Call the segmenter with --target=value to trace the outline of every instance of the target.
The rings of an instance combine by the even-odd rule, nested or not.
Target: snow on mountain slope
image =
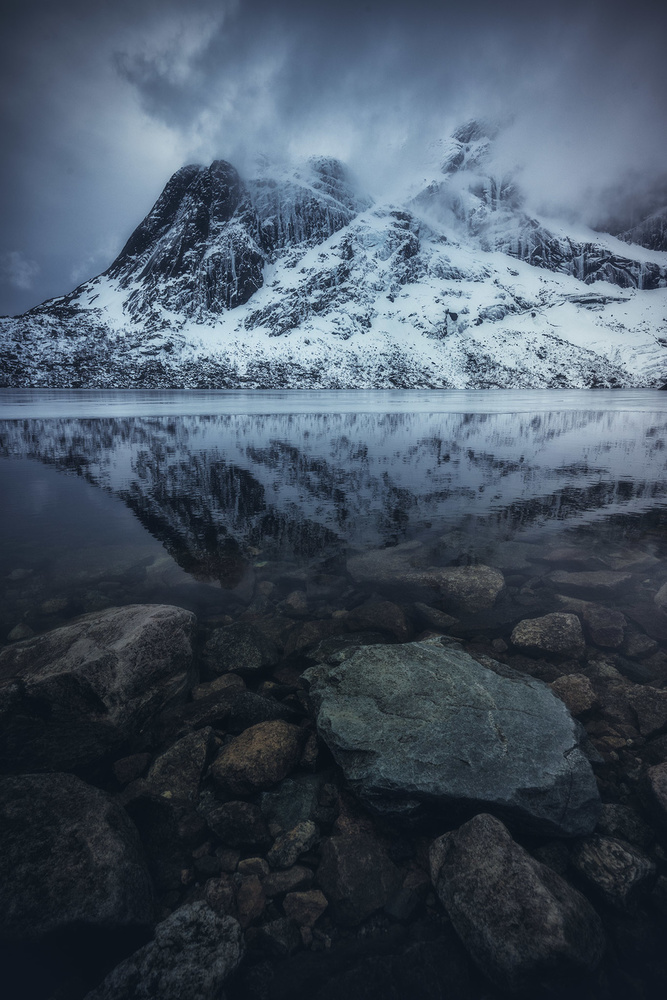
[[[398,204],[377,204],[356,192],[341,163],[317,157],[294,170],[272,169],[245,183],[225,161],[180,169],[109,269],[68,295],[45,303],[19,318],[0,320],[0,369],[6,386],[339,387],[435,387],[660,386],[667,382],[667,253],[627,245],[616,238],[529,217],[514,177],[494,175],[492,153],[497,127],[472,121],[437,148],[438,164],[432,178]]]

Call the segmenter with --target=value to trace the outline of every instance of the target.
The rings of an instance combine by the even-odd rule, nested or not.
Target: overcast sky
[[[533,206],[590,214],[620,210],[665,174],[667,135],[667,4],[642,0],[553,0],[461,0],[457,3],[412,0],[2,0],[0,36],[1,175],[0,313],[16,313],[71,288],[106,268],[154,202],[172,172],[184,164],[224,157],[248,174],[258,155],[291,157],[325,152],[345,159],[372,193],[397,186],[396,180],[415,167],[428,143],[471,115],[515,116],[506,138],[505,158],[523,163],[522,182]]]

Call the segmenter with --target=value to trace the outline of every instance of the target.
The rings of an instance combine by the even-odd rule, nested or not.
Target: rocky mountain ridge
[[[384,204],[358,192],[343,165],[331,158],[317,156],[295,169],[264,167],[254,179],[242,180],[233,165],[218,159],[209,167],[188,165],[175,173],[154,206],[107,271],[66,295],[42,304],[21,317],[0,320],[0,359],[4,386],[339,387],[423,386],[428,387],[660,386],[667,381],[667,252],[661,251],[660,214],[622,239],[640,238],[651,250],[588,230],[577,233],[529,215],[515,176],[495,173],[492,150],[498,127],[473,121],[455,131],[439,150],[440,162],[400,203]]]

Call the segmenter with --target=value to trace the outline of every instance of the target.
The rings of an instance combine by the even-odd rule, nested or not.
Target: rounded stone
[[[305,735],[304,731],[297,726],[278,720],[260,723],[247,729],[221,750],[211,768],[212,777],[219,788],[232,794],[247,795],[270,788],[289,774],[298,764]]]

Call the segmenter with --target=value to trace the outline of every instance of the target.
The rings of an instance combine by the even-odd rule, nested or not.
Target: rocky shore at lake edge
[[[0,651],[0,932],[7,996],[45,1000],[331,1000],[343,993],[368,1000],[499,1000],[507,995],[584,1000],[652,1000],[667,989],[667,564],[632,547],[600,550],[508,543],[496,560],[443,564],[417,542],[350,555],[346,563],[288,572],[280,582],[257,578],[235,614],[196,617],[182,607],[127,603],[75,617],[24,638],[19,627]]]

